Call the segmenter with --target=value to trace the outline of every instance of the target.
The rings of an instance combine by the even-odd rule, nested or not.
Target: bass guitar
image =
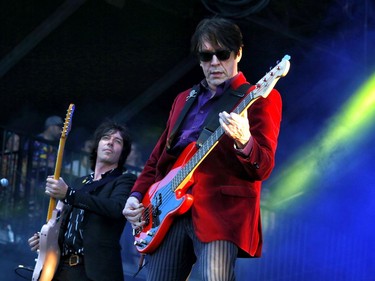
[[[142,201],[145,208],[142,214],[142,218],[145,222],[144,226],[133,230],[133,235],[135,239],[134,244],[139,252],[143,254],[147,254],[151,253],[159,246],[168,230],[175,217],[183,214],[189,210],[193,203],[193,196],[185,193],[193,183],[192,175],[194,171],[216,145],[224,132],[220,125],[205,142],[198,149],[195,142],[189,144],[184,150],[168,174],[160,181],[153,184],[146,193]],[[266,98],[269,94],[279,79],[288,73],[290,67],[289,56],[287,55],[257,83],[252,91],[243,98],[235,108],[233,112],[240,114],[246,110],[256,100],[261,97]]]
[[[58,243],[58,239],[62,216],[64,209],[64,204],[60,200],[56,205],[56,198],[50,197],[46,222],[41,229],[39,236],[40,236],[39,244],[38,257],[33,272],[32,281],[48,281],[52,280],[58,265],[60,257],[60,249]],[[70,104],[66,116],[60,139],[54,173],[54,179],[59,179],[61,170],[63,155],[66,139],[71,128],[71,124],[73,113],[75,108],[74,104]]]

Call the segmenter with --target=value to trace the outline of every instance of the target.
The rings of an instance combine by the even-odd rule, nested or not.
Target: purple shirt
[[[175,144],[173,145],[172,152],[173,154],[177,155],[189,144],[197,140],[203,128],[204,122],[212,107],[215,102],[230,86],[232,79],[229,79],[217,87],[216,93],[213,94],[209,89],[206,80],[201,81],[201,90],[196,99],[196,100],[187,114],[179,131],[175,139]]]

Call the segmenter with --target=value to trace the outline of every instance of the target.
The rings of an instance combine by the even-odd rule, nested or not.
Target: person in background
[[[5,153],[19,152],[20,142],[20,137],[17,133],[13,132],[9,132],[7,139],[6,138]]]
[[[73,176],[78,177],[76,176],[81,177],[88,174],[91,170],[90,159],[90,154],[92,151],[94,145],[94,141],[91,139],[87,139],[84,143],[81,149],[80,157],[79,158],[74,160],[69,164],[65,167],[65,171]]]
[[[31,220],[30,223],[34,225],[38,225],[45,220],[48,207],[48,200],[44,196],[43,188],[47,175],[53,174],[57,155],[58,145],[58,141],[61,135],[64,123],[61,117],[54,115],[45,119],[44,126],[44,130],[40,133],[26,142],[24,146],[24,150],[27,157],[23,157],[23,173],[25,176],[23,180],[23,184],[25,187],[25,192],[28,199],[29,211],[28,216]]]
[[[87,280],[98,281],[123,281],[123,275],[120,240],[126,221],[122,215],[122,211],[136,178],[134,174],[125,172],[124,165],[131,148],[131,141],[126,128],[112,121],[106,121],[98,127],[94,135],[94,144],[91,156],[91,163],[92,173],[78,179],[73,183],[68,185],[61,176],[57,181],[51,175],[46,179],[45,193],[64,202],[67,208],[64,215],[59,234],[59,241],[61,252],[60,262],[53,280],[58,281],[83,281]],[[39,249],[40,238],[38,232],[27,240],[32,250]]]
[[[126,167],[138,176],[142,170],[144,166],[144,164],[142,152],[140,145],[137,143],[133,142],[132,145],[131,151],[127,159],[126,163]]]
[[[226,108],[226,101],[231,90],[240,90],[248,83],[243,73],[237,68],[243,54],[242,50],[243,44],[241,31],[237,25],[226,19],[218,18],[202,19],[191,39],[191,50],[196,54],[205,77],[199,84],[177,95],[171,109],[166,126],[136,182],[124,208],[123,213],[135,230],[139,230],[147,223],[142,213],[146,207],[141,202],[151,185],[164,179],[180,156],[184,157],[186,147],[191,143],[199,140],[203,129],[211,120],[215,120],[217,127],[221,126],[224,135],[194,172],[192,179],[193,183],[187,190],[194,198],[192,206],[185,214],[176,216],[157,248],[146,256],[147,262],[147,280],[158,281],[185,281],[190,274],[193,264],[197,264],[200,281],[228,281],[235,280],[235,262],[237,257],[260,257],[262,247],[262,237],[260,215],[260,198],[262,182],[270,176],[275,163],[275,154],[281,119],[282,106],[281,95],[274,88],[267,97],[256,100],[243,114],[229,113],[233,107]],[[252,88],[248,87],[245,93],[249,93]],[[185,108],[188,103],[191,108]],[[220,104],[220,109],[215,107]]]
[[[60,138],[64,122],[62,118],[58,116],[50,116],[45,120],[44,127],[44,131],[37,135],[31,147],[32,151],[32,162],[33,176],[38,178],[40,176],[44,180],[47,174],[53,174],[56,159],[58,143],[59,138]]]

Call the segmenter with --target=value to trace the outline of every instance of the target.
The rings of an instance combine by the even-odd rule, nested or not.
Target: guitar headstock
[[[261,79],[256,83],[256,89],[253,91],[255,96],[261,96],[264,98],[266,98],[273,88],[277,82],[279,78],[286,76],[290,68],[290,57],[289,55],[285,55],[281,61],[274,67]]]
[[[74,113],[75,106],[74,104],[70,104],[69,108],[68,108],[64,123],[64,126],[63,126],[61,138],[66,138],[69,133],[71,129],[73,113]]]

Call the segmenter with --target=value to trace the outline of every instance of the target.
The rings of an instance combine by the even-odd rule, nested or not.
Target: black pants
[[[148,270],[147,281],[186,281],[194,264],[197,265],[201,281],[235,281],[235,263],[238,251],[237,247],[233,242],[220,240],[207,243],[199,241],[194,231],[191,215],[187,214],[176,219],[170,228],[163,241],[155,252],[147,256],[148,262],[147,266]]]
[[[67,263],[61,262],[60,263],[52,281],[92,281],[87,276],[85,272],[84,264],[83,263],[75,265],[76,266],[71,266]]]

